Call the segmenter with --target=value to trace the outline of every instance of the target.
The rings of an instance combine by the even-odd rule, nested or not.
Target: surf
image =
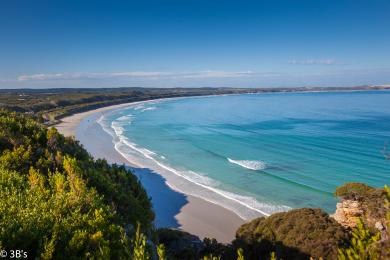
[[[102,116],[97,121],[104,131],[113,137],[114,148],[125,158],[130,162],[134,163],[134,158],[129,158],[131,157],[128,149],[136,153],[141,157],[148,160],[151,164],[144,164],[137,160],[135,163],[142,167],[149,167],[152,165],[158,166],[150,168],[160,173],[164,170],[174,174],[174,175],[187,181],[193,185],[191,188],[181,187],[182,181],[170,182],[167,181],[168,186],[180,192],[201,198],[209,202],[217,204],[234,212],[244,219],[250,219],[259,215],[267,216],[275,212],[285,211],[291,209],[283,205],[276,205],[258,201],[254,198],[250,196],[245,196],[217,188],[219,182],[201,174],[192,171],[180,170],[176,169],[165,162],[161,162],[158,158],[162,156],[148,149],[139,146],[128,139],[124,133],[123,120],[113,120],[110,125],[108,120]],[[196,186],[203,188],[207,192],[202,192]],[[132,117],[128,115],[128,119]]]
[[[235,164],[247,169],[257,171],[263,170],[267,167],[265,163],[261,161],[251,160],[234,160],[230,158],[227,158],[227,159],[230,163]]]

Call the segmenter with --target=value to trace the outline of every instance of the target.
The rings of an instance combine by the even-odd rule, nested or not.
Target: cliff
[[[356,227],[359,220],[362,220],[372,231],[377,232],[377,231],[381,232],[381,240],[383,241],[388,240],[388,225],[386,217],[388,210],[388,205],[385,204],[386,196],[384,189],[370,187],[361,183],[348,183],[341,186],[336,189],[335,195],[339,197],[340,201],[336,206],[336,210],[332,217],[340,224],[347,229],[351,229]]]
[[[364,212],[363,211],[361,204],[357,201],[351,200],[345,200],[336,204],[336,209],[335,214],[331,215],[338,223],[347,228],[353,228],[357,227],[358,219],[362,217]]]

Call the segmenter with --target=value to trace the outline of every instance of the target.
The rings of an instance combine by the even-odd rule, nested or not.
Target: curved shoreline
[[[290,208],[280,205],[274,205],[259,201],[252,197],[232,192],[228,190],[221,189],[214,185],[215,181],[195,172],[178,169],[168,163],[161,161],[155,152],[140,146],[135,142],[123,134],[122,121],[123,119],[132,121],[132,110],[138,110],[153,104],[169,100],[153,100],[145,102],[132,104],[122,109],[115,109],[99,114],[99,118],[91,119],[98,123],[104,131],[110,135],[116,151],[120,154],[129,162],[140,167],[147,168],[156,172],[164,178],[168,186],[176,191],[187,195],[191,195],[222,207],[233,212],[241,218],[245,220],[249,220],[261,216],[268,216],[274,211],[284,211]],[[107,120],[111,115],[115,115],[120,113],[121,117],[115,120]],[[121,112],[125,110],[129,115],[123,116]],[[176,100],[179,98],[175,98],[168,101]]]
[[[138,165],[146,166],[149,170],[153,171],[159,175],[163,178],[167,189],[171,189],[185,196],[186,198],[195,197],[200,200],[221,208],[224,207],[223,210],[227,210],[230,214],[243,216],[247,219],[250,219],[244,215],[240,208],[231,207],[231,205],[226,205],[226,200],[222,201],[215,197],[207,196],[210,194],[205,194],[201,188],[206,188],[196,183],[199,188],[191,186],[189,190],[187,183],[178,182],[176,181],[172,182],[172,173],[175,174],[175,170],[176,169],[163,169],[161,172],[161,167],[153,167],[156,166],[145,162],[144,158],[139,159],[136,153],[132,155],[130,150],[138,150],[136,149],[128,149],[122,150],[122,147],[121,147],[115,151],[116,146],[114,147],[113,143],[120,146],[121,144],[114,139],[116,138],[121,139],[121,137],[125,137],[125,141],[131,141],[126,138],[126,136],[121,136],[121,134],[115,133],[110,133],[114,131],[109,131],[109,137],[105,138],[100,138],[105,134],[100,134],[96,139],[104,139],[109,140],[104,147],[103,145],[97,149],[92,149],[88,146],[92,143],[101,142],[101,140],[92,140],[92,138],[89,131],[87,130],[82,131],[85,136],[84,138],[80,138],[80,130],[78,134],[76,131],[82,123],[85,118],[89,116],[98,115],[102,115],[111,111],[114,113],[118,110],[122,109],[129,108],[143,104],[152,102],[156,102],[156,100],[148,100],[150,101],[135,102],[112,106],[107,107],[83,113],[72,116],[74,118],[72,119],[67,118],[63,121],[69,121],[69,122],[64,122],[65,126],[68,123],[68,127],[69,129],[69,124],[73,122],[73,135],[76,135],[81,142],[92,154],[96,158],[107,158],[110,162],[115,162],[124,163],[136,167],[133,162],[138,162]],[[112,127],[111,121],[107,121],[108,125],[106,124],[107,129],[117,131]],[[190,204],[187,200],[182,206],[181,204],[180,209],[184,208],[185,205]],[[97,121],[95,117],[95,120],[91,120],[90,125]],[[175,175],[183,177],[180,172]],[[183,227],[181,224],[180,227],[186,230],[191,231]],[[166,174],[166,170],[173,172]],[[131,147],[133,143],[126,145]],[[215,237],[213,233],[213,235],[206,235],[208,236]],[[171,202],[167,201],[164,205]],[[137,149],[137,147],[142,149],[142,147],[138,147],[135,143]],[[181,214],[176,214],[175,217],[178,216]],[[199,98],[207,97],[208,96],[203,96]],[[242,202],[245,200],[238,199]],[[234,234],[233,230],[230,234]],[[227,197],[228,200],[232,198]],[[93,127],[89,128],[93,130]],[[140,177],[144,177],[141,174]],[[174,185],[168,185],[173,183]],[[109,150],[114,150],[110,152]],[[111,155],[111,159],[107,157],[110,157]],[[176,183],[179,185],[175,185]],[[175,218],[178,219],[179,217]]]
[[[59,132],[67,136],[75,136],[91,155],[97,158],[104,158],[111,163],[124,164],[133,168],[136,174],[140,179],[145,188],[152,198],[152,202],[156,212],[156,225],[162,227],[168,227],[179,228],[202,238],[207,237],[215,238],[222,242],[229,242],[234,238],[236,229],[245,221],[232,211],[207,200],[195,196],[182,193],[179,189],[170,190],[171,186],[155,189],[158,185],[152,181],[157,178],[152,176],[159,173],[144,173],[145,169],[135,168],[139,166],[115,150],[112,140],[112,136],[105,132],[95,120],[84,120],[94,116],[118,109],[154,101],[154,100],[128,103],[105,107],[77,114],[63,118],[61,123],[55,125]],[[176,192],[185,198],[185,202],[181,201],[180,205],[172,205],[173,202],[168,198],[165,201],[160,198],[165,197],[167,192]],[[167,208],[178,207],[177,215],[172,216],[167,216]],[[170,225],[167,219],[176,220],[177,224]],[[166,178],[163,182],[167,183]]]

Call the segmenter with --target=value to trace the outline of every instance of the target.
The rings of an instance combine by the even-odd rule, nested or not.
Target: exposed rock
[[[336,188],[335,195],[341,199],[341,203],[338,202],[336,211],[333,217],[341,224],[346,227],[355,227],[359,217],[370,229],[376,229],[383,232],[384,230],[378,225],[375,224],[379,222],[386,227],[386,216],[389,208],[385,205],[386,193],[384,189],[371,187],[361,183],[348,183]]]
[[[359,202],[354,200],[345,200],[336,204],[336,212],[330,217],[333,217],[337,222],[343,226],[348,228],[352,228],[356,227],[359,218],[363,217],[364,212]]]
[[[379,221],[375,223],[375,228],[379,230],[380,231],[385,230],[385,226],[380,222]]]
[[[387,228],[387,226],[385,222],[377,221],[375,224],[375,228],[381,232],[381,241],[388,241],[389,239],[389,234]]]

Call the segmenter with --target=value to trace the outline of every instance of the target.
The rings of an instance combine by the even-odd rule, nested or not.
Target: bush
[[[130,245],[127,236],[132,233],[137,222],[141,224],[146,234],[150,233],[154,216],[149,197],[136,177],[122,166],[110,165],[104,160],[95,160],[72,138],[66,138],[54,128],[47,129],[34,118],[26,115],[0,110],[0,164],[1,168],[0,193],[0,244],[2,248],[28,250],[29,257],[54,258],[128,258]]]
[[[349,236],[347,231],[326,213],[319,209],[314,209],[304,208],[274,214],[266,218],[262,217],[241,226],[237,231],[237,239],[233,242],[237,248],[242,247],[246,254],[246,259],[250,259],[269,258],[271,252],[275,251],[277,258],[290,259],[296,259],[307,258],[311,256],[317,258],[322,257],[325,259],[333,259],[337,258],[337,251],[338,247],[344,245]]]
[[[166,228],[162,228],[157,230],[158,242],[165,245],[167,259],[199,259],[200,257],[200,251],[203,247],[202,241],[197,237],[188,233],[183,231]]]
[[[14,249],[23,249],[31,259],[38,257],[44,259],[65,259],[74,257],[83,258],[128,258],[128,242],[122,227],[113,223],[113,214],[109,206],[105,205],[101,197],[92,189],[88,189],[83,180],[72,174],[67,175],[56,173],[47,178],[34,169],[30,169],[30,174],[27,176],[1,169],[0,174],[0,210],[1,220],[0,239],[2,247],[7,250]]]
[[[363,183],[351,182],[351,183],[347,183],[341,186],[337,187],[335,192],[334,193],[335,196],[344,198],[345,199],[355,199],[360,198],[365,196],[369,193],[375,189]]]

